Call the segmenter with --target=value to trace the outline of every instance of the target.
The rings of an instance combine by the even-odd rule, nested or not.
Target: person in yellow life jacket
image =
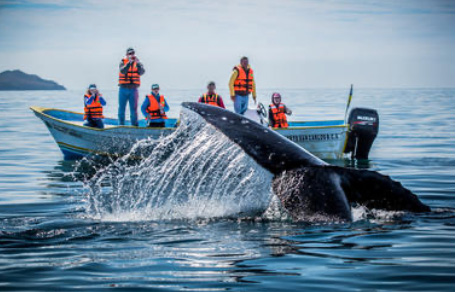
[[[85,121],[84,126],[100,128],[105,128],[102,120],[104,118],[103,113],[103,108],[106,104],[105,100],[99,92],[95,84],[90,84],[87,91],[84,97],[84,113],[85,111],[84,119]]]
[[[225,109],[225,105],[224,105],[222,97],[215,92],[216,87],[215,82],[212,81],[208,83],[207,88],[208,89],[207,93],[203,94],[198,100],[199,103],[205,103],[211,105],[220,107]]]
[[[164,96],[159,93],[160,88],[158,84],[153,84],[151,94],[147,95],[141,107],[141,110],[145,117],[147,121],[147,127],[165,127],[165,123],[167,118],[166,114],[169,110],[169,106]]]
[[[118,117],[120,126],[125,124],[125,112],[127,103],[129,102],[131,125],[138,126],[138,117],[137,113],[138,101],[138,88],[140,85],[140,76],[144,74],[145,70],[143,65],[136,56],[133,48],[127,48],[126,56],[122,59],[119,65],[119,98]]]
[[[288,124],[286,114],[291,116],[292,112],[292,111],[285,106],[285,104],[281,103],[281,96],[280,94],[275,92],[272,96],[272,103],[269,107],[269,122],[271,127],[274,128],[287,128]]]
[[[242,57],[240,61],[240,65],[234,66],[232,74],[229,83],[230,94],[231,98],[234,103],[234,108],[235,112],[240,114],[244,114],[247,109],[248,105],[249,96],[251,93],[255,103],[256,103],[256,90],[254,78],[254,74],[252,69],[249,65],[248,57]]]

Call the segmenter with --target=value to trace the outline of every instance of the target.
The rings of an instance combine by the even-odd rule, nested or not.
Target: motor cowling
[[[348,141],[345,149],[345,153],[351,153],[352,159],[368,159],[369,153],[374,141],[377,136],[379,128],[379,116],[377,111],[373,109],[363,108],[353,108],[348,116],[349,132]]]

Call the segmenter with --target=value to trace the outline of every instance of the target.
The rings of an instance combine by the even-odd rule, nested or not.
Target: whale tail
[[[272,185],[274,193],[279,197],[282,204],[290,213],[295,221],[351,221],[351,206],[361,205],[371,209],[378,209],[396,211],[407,211],[416,213],[429,212],[430,208],[421,202],[415,194],[387,176],[382,175],[374,171],[350,169],[326,165],[328,166],[310,166],[289,170],[275,176]]]
[[[305,221],[348,221],[352,220],[350,206],[357,205],[362,205],[369,208],[398,211],[427,212],[431,209],[422,203],[414,194],[399,183],[386,176],[373,171],[350,169],[329,165],[296,144],[277,133],[245,117],[220,108],[199,103],[183,103],[184,108],[193,111],[202,117],[207,123],[211,124],[234,143],[240,146],[243,151],[261,166],[273,174],[272,188],[294,220]]]

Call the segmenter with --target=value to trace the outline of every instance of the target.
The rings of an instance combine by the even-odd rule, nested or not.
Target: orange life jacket
[[[100,119],[104,118],[103,113],[103,108],[101,103],[100,102],[99,95],[97,95],[93,100],[91,104],[87,105],[85,103],[84,113],[85,111],[84,120],[91,119]],[[87,94],[84,96],[91,99],[91,95]]]
[[[203,94],[203,103],[204,103],[215,106],[219,106],[218,101],[218,94],[209,95],[207,94]]]
[[[274,121],[273,128],[288,128],[288,125],[286,116],[285,111],[286,113],[286,108],[284,104],[280,103],[277,108],[274,104],[270,105],[269,109],[272,113]]]
[[[248,71],[245,71],[243,67],[240,65],[233,67],[235,68],[233,69],[238,71],[238,75],[234,82],[234,86],[235,94],[242,95],[248,95],[248,94],[253,92],[253,85],[254,81],[253,76],[253,70],[249,66]]]
[[[160,103],[163,108],[164,106],[165,108],[165,100],[163,95],[160,95],[160,102],[159,104],[157,100],[153,95],[154,94],[151,94],[147,95],[150,104],[146,111],[150,114],[150,120],[163,119],[167,119],[167,117],[164,111],[160,107]]]
[[[119,85],[129,84],[133,84],[140,85],[140,76],[138,72],[137,62],[133,62],[130,66],[127,73],[125,74],[119,73]],[[124,65],[130,61],[126,58],[124,58],[123,61]]]

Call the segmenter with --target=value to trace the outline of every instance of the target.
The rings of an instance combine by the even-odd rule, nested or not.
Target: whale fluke
[[[277,133],[245,117],[220,108],[199,103],[183,103],[182,106],[195,112],[239,146],[260,165],[274,174],[272,189],[294,220],[303,221],[351,221],[351,205],[360,205],[370,208],[399,211],[422,212],[429,212],[430,208],[421,202],[417,196],[394,180],[375,171],[351,169],[330,165],[310,153],[296,144]]]

